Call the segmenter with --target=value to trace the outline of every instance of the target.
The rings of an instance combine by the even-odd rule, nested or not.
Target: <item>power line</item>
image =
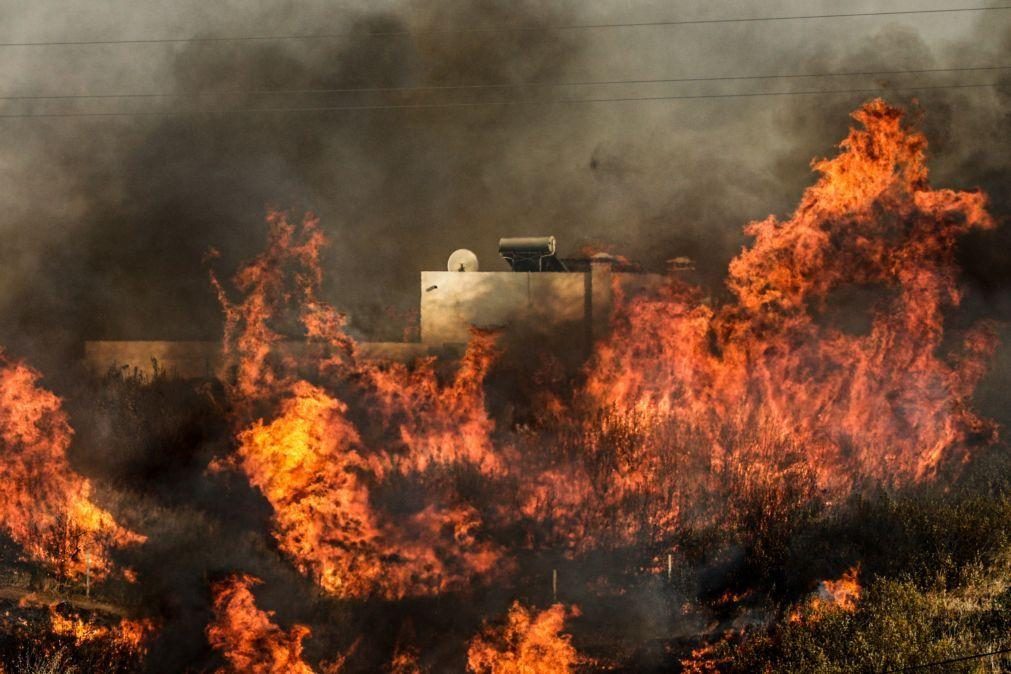
[[[1011,648],[1005,648],[999,650],[974,654],[938,661],[930,662],[898,669],[893,669],[885,670],[884,674],[895,674],[916,671],[942,665],[951,664],[985,658],[1005,654],[1011,653]]]
[[[98,45],[164,44],[312,40],[324,40],[351,37],[386,37],[453,34],[511,32],[542,32],[629,28],[663,27],[741,23],[810,20],[890,16],[929,15],[1010,10],[1010,6],[968,7],[910,10],[770,16],[766,17],[735,17],[727,18],[604,23],[560,24],[543,26],[502,24],[482,27],[413,30],[354,31],[331,33],[283,34],[163,38],[143,38],[108,40],[78,40],[1,42],[0,47],[92,46]]]
[[[0,114],[0,119],[57,118],[90,117],[94,118],[111,117],[161,117],[230,114],[333,112],[407,110],[450,108],[508,107],[519,106],[581,104],[625,102],[636,102],[719,99],[813,95],[884,93],[880,88],[763,92],[693,95],[561,99],[494,101],[474,102],[330,106],[240,108],[209,110],[122,111],[104,112],[28,113]],[[913,92],[952,89],[977,89],[998,87],[1000,83],[975,83],[977,84],[943,85],[891,88],[891,92]]]
[[[56,94],[10,95],[0,96],[0,100],[62,100],[136,98],[187,98],[248,95],[252,96],[337,93],[404,93],[430,91],[506,89],[598,86],[645,84],[684,83],[781,79],[795,79],[862,76],[875,76],[1011,70],[1011,66],[974,66],[964,67],[873,71],[856,71],[813,73],[795,73],[729,76],[610,80],[563,81],[556,82],[544,81],[538,82],[434,85],[367,87],[229,90],[182,93],[152,92],[105,93],[97,94]]]

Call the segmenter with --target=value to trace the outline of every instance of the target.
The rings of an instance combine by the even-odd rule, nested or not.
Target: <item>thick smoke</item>
[[[542,113],[522,108],[479,108],[466,111],[270,113],[217,113],[222,108],[285,108],[401,104],[473,99],[472,94],[418,93],[235,95],[233,91],[385,87],[558,79],[579,51],[574,38],[541,32],[443,33],[446,28],[509,24],[529,26],[566,22],[566,14],[527,3],[445,3],[409,14],[363,13],[337,23],[337,29],[358,37],[322,41],[184,45],[172,54],[168,78],[150,89],[201,95],[135,103],[138,108],[168,111],[195,110],[197,114],[156,118],[20,122],[27,149],[55,175],[41,185],[28,179],[23,200],[41,202],[37,212],[27,202],[7,226],[15,235],[8,249],[4,342],[24,348],[53,344],[66,349],[82,338],[216,338],[221,314],[209,285],[203,260],[210,247],[220,250],[225,270],[262,247],[266,205],[317,210],[327,223],[333,244],[330,270],[336,295],[363,320],[389,306],[411,305],[419,267],[441,267],[444,251],[456,242],[479,245],[498,234],[527,228],[538,208],[489,173],[502,161],[512,162],[508,173],[533,185],[549,185],[552,173],[533,149],[547,134]],[[34,222],[48,216],[53,200],[63,201],[63,233]],[[364,33],[418,31],[417,37],[367,37]]]
[[[329,40],[58,48],[5,54],[19,93],[148,91],[186,94],[176,99],[9,102],[5,112],[118,111],[128,109],[191,113],[166,117],[4,120],[6,145],[0,341],[50,371],[78,354],[82,339],[217,338],[221,315],[206,280],[205,252],[216,247],[224,273],[262,246],[266,205],[318,211],[333,243],[329,261],[330,294],[368,337],[395,339],[403,330],[386,316],[416,308],[418,269],[440,269],[448,252],[461,245],[477,250],[485,268],[501,268],[493,246],[502,234],[554,233],[571,253],[587,242],[608,245],[655,268],[675,255],[694,255],[708,282],[718,288],[725,263],[744,242],[739,229],[747,220],[790,209],[809,177],[806,162],[842,135],[849,112],[868,94],[641,103],[605,103],[343,112],[218,112],[223,109],[286,108],[683,94],[762,90],[880,87],[883,94],[923,108],[940,184],[988,189],[998,218],[1007,214],[1008,89],[932,91],[913,96],[891,90],[914,82],[955,83],[993,79],[994,73],[760,82],[446,91],[249,95],[235,92],[594,80],[712,74],[849,71],[1001,64],[1011,50],[1007,30],[985,17],[949,19],[979,22],[970,39],[950,38],[934,19],[852,20],[833,23],[733,24],[718,28],[587,31],[469,31],[464,29],[509,25],[530,27],[621,19],[613,10],[591,4],[450,1],[335,11],[327,4],[265,8],[247,3],[186,14],[170,22],[142,11],[124,19],[117,31],[43,11],[17,37],[122,37],[192,33],[194,22],[210,33],[348,33]],[[1007,234],[990,234],[966,243],[968,274],[985,293],[982,309],[1003,297],[1009,274],[996,243]]]

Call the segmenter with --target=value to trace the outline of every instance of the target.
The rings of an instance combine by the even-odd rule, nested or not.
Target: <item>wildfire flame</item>
[[[798,622],[804,619],[816,621],[826,614],[833,611],[851,612],[855,611],[862,593],[862,588],[859,581],[859,565],[847,570],[838,580],[825,580],[820,583],[816,592],[799,608],[791,613],[789,617],[790,622]]]
[[[574,672],[576,667],[585,661],[571,644],[571,636],[562,633],[567,617],[579,615],[577,606],[567,610],[562,604],[556,604],[540,612],[515,602],[509,610],[504,625],[487,627],[470,641],[468,652],[468,671],[478,674],[562,674]]]
[[[315,297],[321,277],[318,259],[322,239],[316,218],[309,216],[296,228],[283,214],[272,213],[269,250],[240,271],[234,285],[247,294],[241,302],[232,305],[220,289],[226,312],[226,353],[231,356],[236,374],[231,391],[241,411],[265,410],[272,419],[255,418],[238,432],[239,448],[234,462],[274,507],[274,534],[283,550],[327,591],[346,598],[377,594],[388,598],[437,593],[491,571],[501,555],[496,548],[474,537],[481,522],[478,512],[459,498],[448,485],[433,481],[426,486],[426,504],[413,512],[391,514],[376,506],[375,492],[385,484],[413,476],[421,483],[434,467],[461,466],[491,476],[504,470],[491,441],[492,423],[485,412],[482,382],[494,355],[494,336],[476,332],[453,380],[446,385],[437,376],[434,359],[423,360],[411,368],[397,364],[378,365],[356,359],[354,342],[343,332],[344,317]],[[294,296],[298,322],[317,351],[312,383],[299,377],[296,360],[279,353],[280,336],[269,325],[284,320],[285,303]],[[294,291],[284,284],[293,276]]]
[[[967,460],[973,446],[994,441],[996,426],[974,414],[968,402],[996,342],[992,329],[983,323],[970,328],[954,349],[944,341],[942,312],[960,302],[954,253],[956,238],[969,230],[993,227],[983,193],[932,189],[927,180],[925,136],[904,126],[902,111],[876,99],[853,114],[862,128],[852,128],[836,157],[813,162],[820,175],[789,219],[766,218],[745,228],[755,242],[730,263],[728,283],[733,301],[714,307],[698,291],[675,281],[660,296],[630,298],[619,312],[611,338],[599,346],[588,373],[584,399],[593,411],[590,449],[610,465],[611,502],[632,496],[668,495],[660,507],[668,513],[701,500],[698,492],[718,493],[732,476],[736,486],[768,477],[783,484],[788,472],[810,476],[816,488],[832,493],[848,490],[866,480],[892,485],[935,478],[942,467],[956,468]],[[870,288],[880,291],[863,315],[867,326],[847,329],[832,313],[840,293]],[[713,484],[685,486],[685,470]],[[603,442],[616,432],[629,442]],[[650,525],[668,525],[659,513]]]
[[[690,657],[681,660],[682,674],[719,674],[721,665],[728,663],[730,658],[717,652],[722,642],[711,643],[691,650]]]
[[[86,619],[75,613],[64,614],[50,607],[50,629],[53,634],[73,638],[77,646],[93,641],[110,641],[119,647],[137,653],[143,652],[145,643],[154,633],[156,629],[155,623],[149,619],[121,619],[116,625],[103,625],[91,619]]]
[[[389,665],[389,674],[423,674],[426,670],[422,668],[419,662],[419,654],[416,648],[410,647],[402,647],[398,646]]]
[[[821,603],[828,604],[848,612],[854,611],[861,595],[862,590],[858,579],[859,566],[850,569],[837,580],[829,580],[821,582],[816,600]]]
[[[89,573],[94,580],[106,577],[114,569],[109,553],[112,548],[143,542],[145,538],[118,525],[111,514],[91,501],[92,483],[71,469],[67,456],[73,432],[59,397],[39,385],[41,374],[25,364],[12,360],[0,351],[0,445],[4,453],[4,461],[0,463],[0,526],[33,559],[51,566],[68,578],[80,577]]]
[[[729,264],[728,301],[714,302],[676,277],[660,292],[620,300],[610,337],[598,345],[575,395],[546,403],[541,428],[496,429],[485,408],[483,382],[496,358],[495,336],[476,330],[453,376],[432,358],[408,366],[361,359],[339,312],[320,300],[322,232],[314,215],[294,224],[282,213],[271,213],[269,246],[235,276],[236,302],[215,278],[226,319],[224,379],[235,407],[237,452],[221,465],[242,471],[273,507],[272,532],[282,552],[326,591],[341,598],[422,596],[457,590],[511,568],[493,529],[519,531],[524,547],[564,545],[571,552],[669,537],[690,518],[744,518],[747,498],[771,512],[817,494],[839,495],[868,483],[892,486],[934,478],[967,462],[974,448],[995,441],[995,426],[971,410],[970,398],[996,342],[990,325],[978,324],[953,337],[944,333],[944,312],[960,304],[954,243],[961,234],[994,226],[983,193],[933,189],[927,179],[925,137],[905,124],[901,110],[874,100],[853,113],[856,123],[835,157],[812,164],[820,176],[788,219],[768,218],[745,228],[754,241]],[[519,655],[483,661],[491,637],[480,637],[472,648],[472,668],[504,667]],[[561,609],[534,616],[518,605],[510,613],[520,633]],[[487,487],[481,500],[460,486],[462,474]],[[839,301],[871,289],[867,306]]]
[[[248,575],[235,575],[212,586],[214,620],[206,629],[209,644],[222,654],[229,666],[217,670],[221,674],[314,674],[313,669],[302,660],[302,642],[311,632],[306,626],[296,625],[286,632],[272,621],[273,613],[258,609],[251,590],[260,580]]]

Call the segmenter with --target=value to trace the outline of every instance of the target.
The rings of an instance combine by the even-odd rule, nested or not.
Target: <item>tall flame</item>
[[[92,483],[71,469],[67,456],[73,432],[59,397],[38,385],[41,375],[29,366],[10,359],[0,351],[0,447],[5,455],[0,467],[0,527],[33,559],[51,566],[68,577],[80,577],[89,573],[95,579],[105,578],[114,568],[109,553],[112,548],[142,542],[145,538],[118,525],[110,513],[91,501]]]
[[[683,490],[683,485],[664,483],[664,473],[654,470],[674,453],[705,468],[698,475],[724,475],[743,466],[763,466],[774,473],[798,462],[820,488],[832,491],[850,488],[864,479],[893,485],[935,477],[945,465],[955,469],[967,459],[973,445],[993,441],[996,428],[973,413],[968,402],[996,342],[992,330],[985,323],[969,329],[956,349],[944,342],[942,312],[960,302],[954,256],[956,237],[970,230],[993,227],[983,193],[932,189],[928,183],[923,134],[905,128],[901,111],[877,99],[853,113],[862,128],[852,128],[837,157],[812,164],[822,177],[806,191],[793,216],[784,221],[771,216],[746,228],[755,241],[731,262],[728,286],[734,300],[714,308],[694,289],[675,283],[658,297],[639,297],[626,302],[610,339],[599,347],[588,374],[585,397],[604,421],[596,427],[624,429],[638,439],[619,462],[613,482],[624,492]],[[832,314],[840,294],[871,287],[880,291],[866,315],[866,328],[847,329]]]
[[[441,592],[491,570],[500,556],[496,548],[474,537],[481,520],[476,509],[462,501],[451,484],[425,478],[432,468],[456,466],[491,476],[502,471],[502,463],[491,442],[493,424],[485,412],[482,382],[494,356],[494,335],[476,332],[453,380],[445,384],[436,373],[434,359],[422,360],[412,368],[397,364],[378,365],[357,359],[355,343],[344,333],[344,317],[316,297],[321,277],[318,256],[322,239],[316,218],[310,215],[297,228],[281,213],[270,214],[271,238],[267,251],[240,271],[234,283],[245,297],[233,305],[217,284],[226,312],[226,352],[231,362],[230,390],[240,412],[239,448],[234,462],[274,508],[274,533],[281,549],[326,590],[343,598],[376,595],[392,598]],[[390,513],[377,504],[376,492],[409,477],[422,485],[429,498],[414,511]],[[287,320],[302,328],[314,357],[309,367],[283,351],[280,334],[271,326]]]
[[[282,213],[270,213],[270,245],[234,279],[241,298],[234,303],[216,280],[226,317],[226,378],[236,411],[238,449],[231,461],[273,507],[273,535],[294,564],[336,597],[399,597],[437,594],[507,570],[510,564],[490,525],[518,533],[527,547],[563,545],[573,551],[632,542],[642,535],[666,539],[688,518],[744,517],[754,495],[771,508],[789,508],[791,498],[841,494],[866,482],[890,485],[933,479],[944,469],[958,470],[975,447],[995,440],[995,426],[972,412],[970,398],[996,342],[988,325],[972,325],[957,341],[944,333],[943,313],[960,302],[954,253],[957,236],[993,226],[983,193],[932,189],[927,180],[925,137],[904,125],[900,110],[875,100],[853,113],[857,122],[835,157],[813,163],[820,176],[787,220],[770,217],[746,227],[754,242],[730,263],[727,302],[715,303],[676,279],[658,293],[621,300],[610,338],[599,344],[573,400],[551,399],[540,426],[502,438],[485,409],[483,382],[496,357],[495,335],[476,331],[453,377],[430,358],[411,365],[377,364],[360,358],[342,315],[319,299],[323,237],[314,215],[295,225]],[[839,309],[840,299],[875,288],[869,306]],[[486,487],[475,500],[470,477]],[[286,342],[286,335],[306,338],[299,348]]]
[[[273,614],[257,607],[251,589],[260,580],[248,575],[236,575],[215,584],[212,589],[213,597],[214,620],[207,628],[207,638],[212,647],[221,653],[229,666],[217,670],[221,674],[314,674],[312,668],[302,660],[302,642],[311,632],[306,626],[296,625],[286,632],[272,621]]]

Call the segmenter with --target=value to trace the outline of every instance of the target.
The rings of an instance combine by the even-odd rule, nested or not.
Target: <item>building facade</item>
[[[616,291],[628,296],[662,285],[669,276],[640,272],[606,253],[575,260],[558,260],[554,255],[554,238],[505,239],[501,241],[548,241],[541,251],[524,249],[515,261],[506,256],[514,271],[479,272],[472,253],[462,259],[458,250],[450,260],[450,271],[422,271],[420,275],[420,336],[417,342],[361,342],[358,346],[363,357],[407,362],[424,355],[459,355],[465,347],[472,327],[502,330],[505,339],[532,339],[563,353],[572,361],[586,360],[595,342],[608,332]],[[90,370],[99,375],[119,367],[148,376],[158,373],[183,378],[213,378],[221,363],[221,342],[181,341],[92,341],[85,343],[85,361]],[[304,347],[294,342],[281,346],[298,354]]]

